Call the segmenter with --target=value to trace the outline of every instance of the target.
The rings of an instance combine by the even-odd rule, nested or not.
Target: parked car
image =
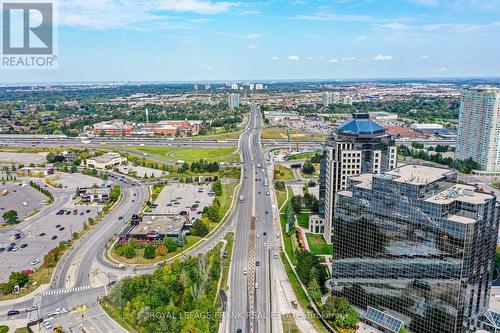
[[[47,233],[43,232],[39,234],[39,237],[42,237],[46,235],[46,234]]]
[[[61,226],[62,225],[58,224],[54,227],[56,228],[60,228]]]
[[[16,310],[10,310],[7,312],[7,316],[10,316],[17,315],[21,312],[20,311]]]
[[[40,260],[38,259],[34,259],[31,263],[32,266],[34,266],[40,263]]]
[[[29,245],[26,243],[23,244],[19,247],[24,248],[25,248]]]
[[[57,239],[57,235],[55,235],[50,238],[53,240]]]
[[[60,226],[59,231],[63,231],[65,228],[66,227],[61,227]]]

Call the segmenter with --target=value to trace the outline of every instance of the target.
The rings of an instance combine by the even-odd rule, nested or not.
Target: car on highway
[[[274,259],[278,259],[278,254],[276,251],[274,254]]]
[[[62,225],[59,224],[55,225],[55,229],[56,227],[57,229],[61,227],[61,226]]]
[[[16,310],[10,310],[7,312],[7,316],[10,316],[17,315],[21,312],[20,311]]]
[[[267,234],[267,232],[263,232],[263,236],[266,236]]]
[[[53,240],[57,239],[57,235],[55,235],[50,238]]]
[[[65,227],[61,227],[57,230],[62,231],[66,228]]]
[[[119,216],[118,219],[118,220],[122,220],[123,218],[123,216]]]
[[[43,232],[39,234],[39,237],[42,237],[46,235],[46,234],[47,233]]]
[[[244,268],[243,275],[247,275],[247,270],[245,269]]]
[[[267,193],[266,191],[266,195],[269,196],[270,194],[269,190]]]
[[[255,265],[256,263],[256,266],[260,266],[260,261],[256,261]]]
[[[265,241],[263,245],[265,248],[267,245],[267,243]]]

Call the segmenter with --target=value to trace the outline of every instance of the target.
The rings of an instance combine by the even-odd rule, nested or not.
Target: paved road
[[[244,202],[239,205],[232,223],[236,226],[236,234],[230,270],[228,317],[225,332],[235,332],[238,328],[245,332],[271,332],[271,309],[272,305],[270,275],[272,268],[269,264],[273,262],[273,249],[275,237],[273,225],[272,208],[269,192],[269,179],[266,162],[260,145],[260,133],[262,125],[262,119],[260,109],[254,105],[250,119],[249,129],[242,134],[241,141],[241,150],[244,161],[244,179],[239,193],[244,197]],[[254,227],[250,221],[253,216],[257,220]]]

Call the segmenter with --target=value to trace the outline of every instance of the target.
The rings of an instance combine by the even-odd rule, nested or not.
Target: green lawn
[[[333,254],[333,250],[332,245],[327,244],[322,235],[306,233],[306,237],[308,242],[310,252],[313,254],[318,255],[331,255]]]
[[[237,149],[236,147],[226,148],[191,148],[163,146],[157,147],[150,146],[144,147],[139,147],[127,147],[127,150],[130,150],[148,154],[166,159],[172,161],[183,160],[187,162],[197,161],[201,159],[207,159],[208,161],[229,162],[238,162],[240,159],[239,155],[234,153]]]
[[[301,153],[290,155],[289,154],[286,158],[285,156],[285,160],[292,161],[290,160],[308,159],[313,157],[318,153],[316,152],[303,152],[305,153]]]
[[[300,227],[305,228],[303,229],[308,229],[309,225],[309,216],[310,216],[312,212],[301,212],[303,213],[299,213],[296,217],[297,217],[297,221]]]
[[[5,325],[1,325],[0,328],[0,333],[7,333],[9,331],[9,327]]]
[[[291,180],[295,179],[292,169],[289,168],[284,166],[278,165],[277,164],[274,168],[274,179],[277,180]]]
[[[286,199],[286,191],[282,191],[276,190],[276,195],[278,207],[279,209],[285,201]]]

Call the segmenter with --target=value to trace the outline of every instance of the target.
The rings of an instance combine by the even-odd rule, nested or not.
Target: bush
[[[164,244],[166,247],[168,251],[168,252],[172,252],[176,251],[178,245],[174,239],[169,237],[166,237],[164,240]]]
[[[199,219],[197,219],[194,223],[192,227],[190,229],[190,233],[195,236],[205,237],[209,232],[209,229],[207,224],[203,221]]]
[[[143,257],[146,259],[154,259],[156,256],[156,248],[151,244],[147,244],[144,248],[144,253]]]
[[[135,257],[136,255],[136,251],[134,247],[130,245],[126,245],[123,250],[123,254],[127,259],[131,259]]]
[[[156,249],[156,253],[160,256],[166,256],[169,251],[165,245],[163,244],[159,244],[161,245],[158,245]]]

